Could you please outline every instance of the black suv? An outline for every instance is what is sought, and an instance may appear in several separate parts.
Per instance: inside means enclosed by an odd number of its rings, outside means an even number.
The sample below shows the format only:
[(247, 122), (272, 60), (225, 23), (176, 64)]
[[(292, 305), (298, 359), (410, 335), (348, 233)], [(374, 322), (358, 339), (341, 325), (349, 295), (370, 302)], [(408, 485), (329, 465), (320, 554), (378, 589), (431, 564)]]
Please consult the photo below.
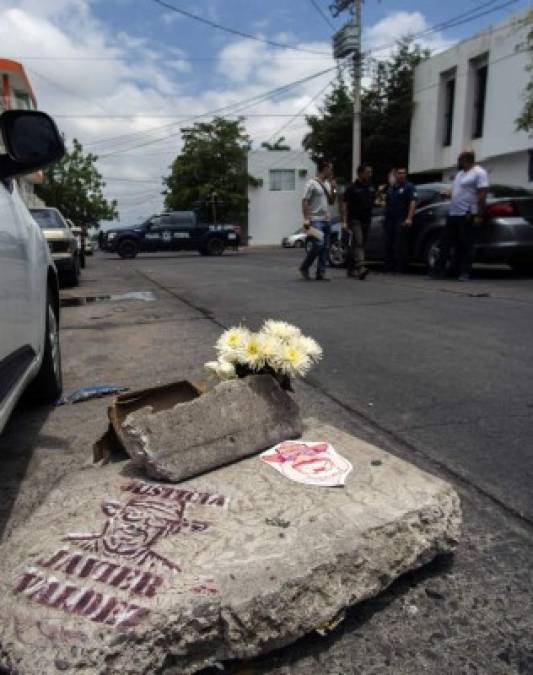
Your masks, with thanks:
[(236, 250), (240, 243), (240, 227), (231, 225), (214, 225), (200, 222), (195, 211), (173, 211), (152, 216), (140, 225), (129, 228), (114, 229), (106, 231), (102, 244), (103, 250), (116, 253), (123, 258), (135, 258), (139, 252), (151, 252), (189, 250), (195, 250), (204, 255), (222, 255), (225, 249), (229, 247)]

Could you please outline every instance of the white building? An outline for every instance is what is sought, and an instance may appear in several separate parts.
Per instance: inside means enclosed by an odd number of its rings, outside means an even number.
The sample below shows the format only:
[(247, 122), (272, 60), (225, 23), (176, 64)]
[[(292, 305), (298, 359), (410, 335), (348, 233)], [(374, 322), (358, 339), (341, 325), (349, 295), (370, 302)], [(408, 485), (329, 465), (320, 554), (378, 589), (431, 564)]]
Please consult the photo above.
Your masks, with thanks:
[(307, 153), (302, 151), (251, 151), (248, 156), (248, 174), (261, 181), (259, 188), (250, 186), (248, 190), (249, 204), (249, 220), (248, 229), (251, 245), (279, 245), (283, 237), (296, 231), (303, 223), (301, 203), (306, 182), (316, 174), (316, 167)]
[(518, 14), (427, 60), (416, 68), (414, 88), (414, 113), (412, 123), (409, 167), (410, 173), (439, 172), (446, 181), (454, 175), (457, 157), (461, 150), (470, 148), (475, 151), (477, 160), (488, 170), (492, 182), (533, 188), (533, 141), (526, 132), (516, 132), (515, 121), (522, 109), (523, 101), (522, 95), (530, 76), (526, 71), (529, 55), (522, 46), (528, 30), (519, 22), (526, 14)]

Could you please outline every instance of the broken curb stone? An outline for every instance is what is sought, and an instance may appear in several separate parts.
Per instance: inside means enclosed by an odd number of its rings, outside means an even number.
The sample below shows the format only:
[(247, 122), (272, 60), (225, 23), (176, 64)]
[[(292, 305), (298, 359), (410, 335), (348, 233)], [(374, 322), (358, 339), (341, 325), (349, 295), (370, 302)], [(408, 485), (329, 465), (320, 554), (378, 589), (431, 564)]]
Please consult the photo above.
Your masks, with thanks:
[(295, 438), (301, 435), (302, 423), (297, 403), (279, 385), (270, 375), (259, 375), (220, 383), (210, 391), (188, 402), (178, 404), (170, 409), (155, 412), (152, 406), (144, 407), (127, 415), (121, 426), (121, 438), (127, 452), (137, 464), (143, 467), (148, 476), (156, 479), (177, 482), (258, 452), (283, 440)]
[[(355, 466), (343, 489), (322, 490), (289, 481), (253, 456), (176, 486), (146, 480), (129, 462), (87, 469), (65, 477), (50, 493), (38, 510), (1, 546), (0, 592), (3, 602), (0, 617), (0, 666), (19, 675), (43, 675), (68, 664), (69, 671), (88, 674), (125, 675), (160, 672), (170, 660), (176, 671), (185, 675), (226, 660), (250, 658), (290, 643), (315, 630), (331, 626), (346, 608), (378, 594), (400, 575), (456, 548), (462, 522), (459, 499), (451, 485), (333, 427), (314, 423), (304, 429), (306, 438), (325, 438)], [(270, 524), (283, 521), (283, 535)]]

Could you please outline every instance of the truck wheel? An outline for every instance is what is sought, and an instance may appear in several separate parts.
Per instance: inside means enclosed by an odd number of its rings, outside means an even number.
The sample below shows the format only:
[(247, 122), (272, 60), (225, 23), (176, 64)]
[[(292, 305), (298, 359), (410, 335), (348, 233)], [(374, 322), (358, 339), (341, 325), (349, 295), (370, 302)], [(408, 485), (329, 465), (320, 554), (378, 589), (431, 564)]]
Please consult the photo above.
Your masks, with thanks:
[(225, 249), (225, 244), (224, 240), (218, 237), (211, 237), (207, 242), (205, 248), (207, 255), (212, 256), (218, 256), (222, 255)]
[(62, 378), (61, 359), (59, 335), (59, 323), (57, 314), (50, 289), (49, 288), (47, 295), (46, 319), (43, 360), (37, 375), (28, 390), (28, 396), (34, 400), (44, 403), (53, 403), (57, 401), (62, 391)]
[(119, 243), (117, 251), (119, 256), (124, 259), (132, 259), (136, 257), (139, 251), (138, 243), (131, 239), (125, 239)]

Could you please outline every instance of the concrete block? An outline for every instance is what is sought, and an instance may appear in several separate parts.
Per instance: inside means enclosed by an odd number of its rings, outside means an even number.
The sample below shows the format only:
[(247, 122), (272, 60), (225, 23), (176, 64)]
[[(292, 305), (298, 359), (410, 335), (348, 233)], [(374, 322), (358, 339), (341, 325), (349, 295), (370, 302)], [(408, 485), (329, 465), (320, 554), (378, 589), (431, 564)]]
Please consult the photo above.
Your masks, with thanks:
[(344, 488), (320, 488), (293, 483), (254, 456), (177, 485), (149, 481), (129, 462), (81, 471), (62, 480), (28, 522), (16, 529), (0, 550), (1, 563), (0, 665), (12, 672), (33, 675), (58, 671), (129, 675), (160, 671), (164, 665), (186, 675), (221, 660), (248, 658), (292, 642), (307, 633), (333, 622), (346, 608), (379, 593), (400, 575), (456, 548), (462, 518), (458, 496), (449, 484), (337, 429), (313, 422), (304, 429), (304, 439), (330, 441), (355, 467)]
[(144, 407), (129, 414), (121, 425), (120, 436), (126, 450), (135, 461), (144, 468), (148, 476), (160, 480), (176, 482), (237, 460), (270, 447), (281, 441), (298, 437), (302, 431), (302, 423), (297, 403), (272, 377), (263, 375), (222, 382), (203, 395), (165, 410), (156, 411), (151, 407)]

